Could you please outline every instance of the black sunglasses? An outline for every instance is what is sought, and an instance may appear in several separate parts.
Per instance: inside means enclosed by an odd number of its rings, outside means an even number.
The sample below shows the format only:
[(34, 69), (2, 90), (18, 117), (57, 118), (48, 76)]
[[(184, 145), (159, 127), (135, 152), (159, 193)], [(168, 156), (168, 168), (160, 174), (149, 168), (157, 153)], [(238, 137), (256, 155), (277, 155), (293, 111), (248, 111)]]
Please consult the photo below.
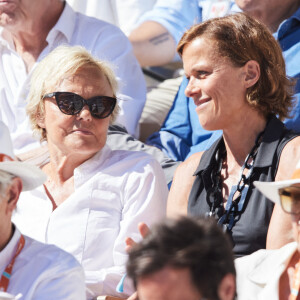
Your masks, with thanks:
[(92, 116), (99, 119), (103, 119), (108, 117), (113, 111), (115, 107), (117, 99), (113, 97), (103, 96), (96, 96), (86, 100), (78, 94), (70, 92), (55, 92), (49, 93), (44, 95), (42, 99), (55, 97), (57, 105), (62, 113), (69, 115), (74, 115), (78, 114), (82, 110), (85, 105), (87, 105)]
[(292, 214), (300, 214), (300, 187), (294, 186), (289, 186), (291, 187), (282, 188), (278, 190), (280, 198), (281, 205), (283, 210), (287, 213)]

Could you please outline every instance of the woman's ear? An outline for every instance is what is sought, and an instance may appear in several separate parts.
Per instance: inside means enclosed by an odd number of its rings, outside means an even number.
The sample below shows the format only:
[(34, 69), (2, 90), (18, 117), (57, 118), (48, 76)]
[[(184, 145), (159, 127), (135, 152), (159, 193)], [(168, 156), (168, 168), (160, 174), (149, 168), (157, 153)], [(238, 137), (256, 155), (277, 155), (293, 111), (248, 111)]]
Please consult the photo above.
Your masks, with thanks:
[(41, 128), (45, 128), (45, 118), (43, 114), (43, 116), (39, 113), (38, 112), (36, 119), (36, 121), (37, 125)]
[(257, 61), (253, 60), (249, 60), (244, 66), (245, 76), (244, 83), (246, 88), (252, 87), (259, 79), (260, 77), (260, 66)]

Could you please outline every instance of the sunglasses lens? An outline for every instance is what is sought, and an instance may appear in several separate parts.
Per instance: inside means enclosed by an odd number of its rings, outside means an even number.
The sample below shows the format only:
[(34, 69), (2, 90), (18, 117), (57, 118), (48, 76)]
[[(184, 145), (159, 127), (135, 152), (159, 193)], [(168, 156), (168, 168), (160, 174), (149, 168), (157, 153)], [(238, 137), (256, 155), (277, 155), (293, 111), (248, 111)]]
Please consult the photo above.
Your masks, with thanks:
[(54, 94), (58, 106), (61, 112), (68, 115), (76, 115), (82, 110), (85, 105), (88, 105), (91, 115), (96, 118), (102, 119), (108, 117), (113, 111), (116, 104), (116, 98), (104, 96), (97, 96), (87, 100), (84, 100), (81, 96), (71, 92), (57, 92), (45, 95), (44, 97), (48, 96), (53, 97)]
[(282, 189), (279, 191), (280, 195), (281, 203), (283, 210), (287, 212), (287, 213), (296, 214), (300, 214), (300, 188), (298, 187), (290, 187)]
[(102, 96), (100, 96), (89, 100), (88, 103), (90, 111), (93, 117), (101, 119), (108, 117), (112, 112), (114, 108), (116, 103), (116, 99), (114, 98)]
[(80, 96), (73, 93), (60, 93), (57, 100), (57, 104), (60, 110), (64, 113), (70, 115), (74, 115), (80, 112), (83, 106), (83, 101)]

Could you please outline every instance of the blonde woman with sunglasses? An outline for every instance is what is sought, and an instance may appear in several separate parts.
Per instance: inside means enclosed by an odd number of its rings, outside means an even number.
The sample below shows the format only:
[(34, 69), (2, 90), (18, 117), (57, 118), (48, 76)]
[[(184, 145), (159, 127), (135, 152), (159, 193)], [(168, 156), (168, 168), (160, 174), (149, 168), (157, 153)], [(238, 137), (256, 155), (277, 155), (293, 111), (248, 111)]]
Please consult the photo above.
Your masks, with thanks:
[[(24, 233), (43, 242), (55, 245), (73, 254), (82, 265), (85, 271), (88, 299), (107, 294), (118, 295), (116, 287), (124, 272), (124, 265), (127, 259), (125, 251), (125, 237), (131, 234), (138, 236), (137, 226), (140, 221), (145, 221), (149, 225), (164, 217), (167, 194), (167, 185), (160, 165), (149, 155), (137, 152), (111, 150), (106, 144), (108, 125), (114, 121), (118, 111), (116, 95), (117, 89), (117, 80), (107, 63), (95, 59), (82, 47), (59, 46), (39, 63), (32, 75), (31, 88), (29, 93), (27, 110), (34, 132), (47, 142), (50, 158), (41, 168), (49, 176), (43, 187), (21, 197), (14, 219)], [(123, 297), (131, 293), (129, 283), (125, 280)]]

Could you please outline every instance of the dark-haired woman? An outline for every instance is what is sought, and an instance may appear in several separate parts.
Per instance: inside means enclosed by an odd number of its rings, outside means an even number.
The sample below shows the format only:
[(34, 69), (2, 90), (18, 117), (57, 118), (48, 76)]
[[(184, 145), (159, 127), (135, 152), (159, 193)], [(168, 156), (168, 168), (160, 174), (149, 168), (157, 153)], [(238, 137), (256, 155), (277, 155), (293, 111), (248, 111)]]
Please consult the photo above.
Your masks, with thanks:
[[(167, 215), (174, 216), (182, 214), (199, 215), (216, 218), (217, 222), (231, 235), (235, 256), (243, 256), (265, 247), (270, 220), (273, 215), (275, 225), (269, 232), (270, 241), (274, 241), (280, 208), (273, 211), (273, 204), (264, 197), (253, 185), (254, 180), (266, 181), (281, 180), (290, 177), (300, 157), (300, 138), (295, 133), (288, 131), (280, 120), (288, 117), (292, 102), (292, 84), (285, 74), (285, 65), (279, 45), (265, 26), (246, 15), (241, 13), (207, 21), (194, 26), (183, 35), (177, 49), (183, 60), (185, 74), (189, 81), (185, 94), (194, 99), (199, 120), (203, 128), (209, 130), (223, 130), (223, 136), (213, 144), (209, 150), (196, 154), (180, 165), (176, 172), (168, 200)], [(289, 241), (288, 231), (290, 222), (285, 222), (284, 216), (280, 224), (283, 234), (277, 234), (278, 247)]]

